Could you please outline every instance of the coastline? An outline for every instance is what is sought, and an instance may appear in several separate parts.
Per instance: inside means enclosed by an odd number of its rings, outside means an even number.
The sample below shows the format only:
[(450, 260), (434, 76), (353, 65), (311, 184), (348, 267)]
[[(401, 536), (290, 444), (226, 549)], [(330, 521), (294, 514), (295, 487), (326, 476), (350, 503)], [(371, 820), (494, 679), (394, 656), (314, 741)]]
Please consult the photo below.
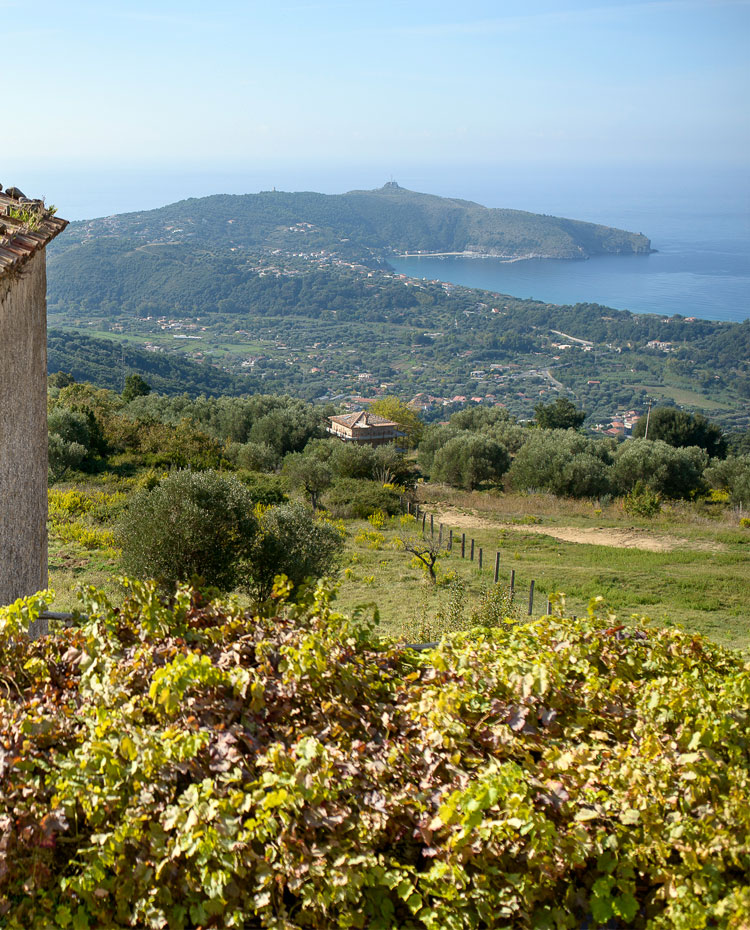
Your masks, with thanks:
[[(413, 252), (397, 253), (393, 256), (400, 259), (419, 258), (458, 257), (476, 259), (494, 259), (503, 263), (510, 263), (535, 259), (559, 259), (563, 257), (536, 253), (530, 253), (518, 256), (510, 256), (500, 253), (468, 251), (440, 252), (427, 252), (421, 251)], [(571, 256), (568, 260), (585, 260), (588, 256)]]

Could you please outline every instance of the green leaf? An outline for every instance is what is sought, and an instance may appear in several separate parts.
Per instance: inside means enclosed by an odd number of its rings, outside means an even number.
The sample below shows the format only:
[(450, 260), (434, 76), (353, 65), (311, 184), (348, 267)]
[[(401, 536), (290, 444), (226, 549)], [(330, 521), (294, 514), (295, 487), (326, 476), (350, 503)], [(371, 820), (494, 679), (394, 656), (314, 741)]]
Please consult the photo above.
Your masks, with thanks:
[(64, 905), (60, 905), (55, 912), (55, 918), (57, 923), (63, 930), (69, 926), (73, 920), (70, 908)]
[(638, 913), (639, 907), (638, 901), (629, 891), (613, 899), (613, 908), (614, 914), (623, 918), (628, 924), (632, 921)]
[(121, 755), (126, 759), (133, 761), (137, 758), (138, 752), (134, 742), (129, 736), (124, 736), (120, 741), (119, 748)]

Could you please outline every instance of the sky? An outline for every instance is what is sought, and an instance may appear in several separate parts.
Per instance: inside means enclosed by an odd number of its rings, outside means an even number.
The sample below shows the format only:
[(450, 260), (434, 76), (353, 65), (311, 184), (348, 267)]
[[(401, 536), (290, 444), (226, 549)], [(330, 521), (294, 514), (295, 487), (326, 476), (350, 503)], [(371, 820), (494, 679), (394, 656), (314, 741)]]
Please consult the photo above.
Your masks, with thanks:
[(746, 174), (750, 137), (750, 0), (524, 0), (346, 0), (212, 0), (107, 1), (0, 0), (0, 23), (6, 62), (6, 103), (0, 147), (0, 182), (51, 198), (70, 217), (153, 206), (184, 196), (272, 187), (333, 191), (378, 186), (393, 176), (406, 187), (473, 197), (480, 178), (501, 178), (517, 171), (545, 186), (554, 176), (606, 178), (624, 175), (672, 178), (696, 172)]

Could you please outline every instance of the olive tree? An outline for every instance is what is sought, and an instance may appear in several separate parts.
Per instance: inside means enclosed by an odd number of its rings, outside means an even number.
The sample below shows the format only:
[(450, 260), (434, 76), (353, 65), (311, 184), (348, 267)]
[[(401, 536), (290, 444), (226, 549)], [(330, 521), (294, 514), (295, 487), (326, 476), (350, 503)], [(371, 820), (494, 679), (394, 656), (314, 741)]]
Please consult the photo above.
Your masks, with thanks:
[(154, 488), (136, 491), (117, 530), (117, 535), (122, 548), (122, 562), (125, 572), (140, 578), (155, 578), (166, 591), (172, 591), (178, 583), (201, 577), (205, 582), (222, 590), (231, 590), (240, 582), (242, 561), (248, 558), (258, 529), (251, 492), (237, 479), (211, 470), (199, 472), (185, 470), (172, 473)]
[(435, 453), (431, 473), (432, 480), (441, 481), (468, 490), (473, 490), (484, 481), (499, 481), (510, 465), (510, 457), (508, 451), (499, 443), (481, 434), (469, 432), (462, 432), (452, 438)]
[(509, 480), (514, 488), (521, 490), (545, 490), (560, 496), (579, 497), (596, 497), (608, 492), (609, 485), (610, 444), (604, 440), (592, 440), (572, 429), (568, 430), (535, 430), (530, 432), (527, 440), (516, 455), (509, 472)]
[(243, 583), (258, 600), (265, 600), (270, 596), (276, 576), (285, 574), (297, 589), (308, 579), (316, 579), (333, 571), (344, 546), (344, 537), (339, 529), (328, 521), (317, 518), (313, 512), (301, 503), (295, 502), (270, 508), (261, 515), (259, 531), (253, 540), (245, 566), (246, 575)]
[(639, 481), (645, 487), (668, 498), (687, 498), (705, 488), (703, 472), (708, 463), (708, 456), (704, 450), (697, 447), (678, 448), (660, 440), (653, 441), (642, 438), (625, 442), (617, 450), (612, 470), (612, 479), (615, 489), (622, 493), (628, 493)]

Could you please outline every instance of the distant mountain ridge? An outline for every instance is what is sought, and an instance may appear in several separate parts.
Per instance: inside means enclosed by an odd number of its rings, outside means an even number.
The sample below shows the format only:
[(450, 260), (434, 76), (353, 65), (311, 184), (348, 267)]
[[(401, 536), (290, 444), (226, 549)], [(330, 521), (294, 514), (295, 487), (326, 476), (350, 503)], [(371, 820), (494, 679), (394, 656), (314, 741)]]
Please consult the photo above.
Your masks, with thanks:
[(411, 191), (391, 182), (378, 189), (331, 195), (317, 193), (269, 191), (242, 195), (219, 195), (185, 200), (154, 210), (119, 215), (74, 223), (51, 252), (58, 257), (82, 244), (104, 237), (153, 244), (190, 244), (213, 250), (233, 249), (299, 251), (325, 250), (361, 260), (387, 260), (389, 255), (408, 252), (457, 253), (513, 259), (528, 257), (578, 259), (604, 254), (646, 254), (651, 251), (650, 240), (644, 235), (586, 222), (507, 209), (489, 208), (473, 202)]

